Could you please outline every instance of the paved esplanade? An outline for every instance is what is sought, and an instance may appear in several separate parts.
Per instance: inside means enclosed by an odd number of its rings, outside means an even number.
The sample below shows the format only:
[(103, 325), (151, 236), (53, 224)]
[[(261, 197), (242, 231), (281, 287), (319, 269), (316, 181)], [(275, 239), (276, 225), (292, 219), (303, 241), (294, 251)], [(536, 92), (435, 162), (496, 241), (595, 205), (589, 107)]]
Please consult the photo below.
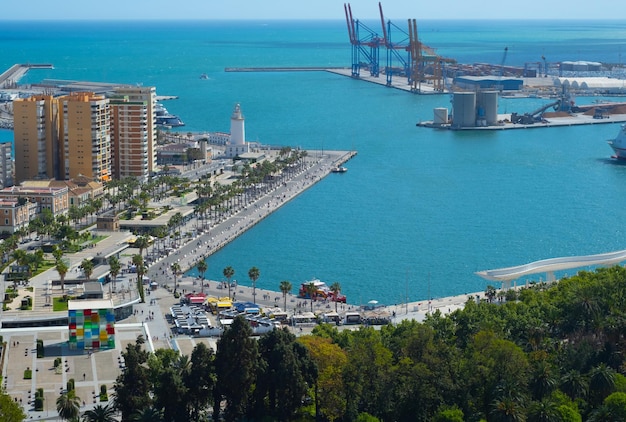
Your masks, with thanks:
[(554, 281), (554, 271), (566, 270), (588, 266), (601, 265), (614, 265), (626, 260), (626, 250), (612, 252), (592, 255), (552, 258), (533, 262), (517, 266), (476, 272), (476, 274), (488, 280), (503, 282), (510, 285), (510, 281), (514, 280), (526, 275), (541, 273), (546, 272), (546, 281)]

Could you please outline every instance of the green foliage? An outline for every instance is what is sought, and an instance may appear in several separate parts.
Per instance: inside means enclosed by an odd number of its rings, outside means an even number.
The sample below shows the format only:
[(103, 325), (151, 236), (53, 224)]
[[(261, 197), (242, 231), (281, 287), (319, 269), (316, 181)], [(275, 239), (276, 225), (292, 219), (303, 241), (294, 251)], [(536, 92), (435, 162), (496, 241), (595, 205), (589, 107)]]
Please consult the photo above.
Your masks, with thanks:
[(59, 367), (62, 363), (62, 359), (60, 357), (56, 357), (58, 358), (55, 358), (54, 363), (54, 368), (55, 368)]
[(218, 403), (225, 399), (224, 416), (226, 420), (241, 420), (248, 410), (251, 399), (251, 389), (256, 380), (256, 371), (259, 364), (258, 343), (251, 337), (252, 331), (246, 320), (242, 316), (237, 316), (218, 342), (215, 364), (217, 382), (214, 392), (214, 407), (213, 420), (219, 420), (220, 410)]
[(77, 419), (80, 414), (80, 398), (75, 395), (75, 390), (71, 390), (63, 393), (57, 398), (56, 403), (56, 408), (59, 415), (63, 420), (68, 420), (68, 421)]
[(68, 310), (68, 299), (70, 299), (71, 298), (66, 296), (64, 297), (54, 297), (53, 300), (53, 311), (57, 312), (66, 311)]
[(603, 404), (609, 411), (612, 417), (616, 420), (626, 421), (626, 393), (620, 392), (616, 392), (611, 394), (605, 399)]
[(28, 369), (25, 369), (23, 375), (23, 379), (28, 380), (32, 379), (32, 370), (30, 368), (26, 368)]
[(442, 407), (435, 416), (432, 422), (464, 422), (464, 415), (462, 410), (457, 407)]
[(115, 422), (118, 420), (115, 416), (116, 412), (114, 407), (110, 404), (104, 405), (106, 406), (98, 405), (91, 409), (86, 411), (83, 417), (83, 422)]
[(359, 414), (355, 420), (357, 421), (355, 422), (378, 422), (381, 420), (380, 419), (365, 412)]
[(35, 410), (38, 411), (43, 411), (44, 407), (44, 397), (42, 396), (39, 396), (35, 397)]
[(0, 421), (5, 422), (20, 422), (26, 420), (26, 416), (23, 411), (21, 406), (6, 393), (3, 387), (0, 391)]
[(117, 409), (122, 412), (122, 418), (124, 421), (129, 420), (132, 414), (137, 411), (149, 407), (152, 403), (150, 392), (151, 388), (149, 370), (145, 365), (148, 360), (148, 353), (144, 350), (142, 346), (145, 341), (143, 337), (139, 337), (134, 344), (128, 344), (125, 351), (121, 353), (125, 363), (125, 368), (117, 378), (115, 385), (115, 401)]
[(36, 344), (36, 352), (37, 358), (43, 358), (44, 356), (44, 347), (43, 340), (39, 339), (37, 339)]
[(68, 380), (66, 384), (66, 390), (69, 391), (75, 390), (75, 380), (72, 378)]

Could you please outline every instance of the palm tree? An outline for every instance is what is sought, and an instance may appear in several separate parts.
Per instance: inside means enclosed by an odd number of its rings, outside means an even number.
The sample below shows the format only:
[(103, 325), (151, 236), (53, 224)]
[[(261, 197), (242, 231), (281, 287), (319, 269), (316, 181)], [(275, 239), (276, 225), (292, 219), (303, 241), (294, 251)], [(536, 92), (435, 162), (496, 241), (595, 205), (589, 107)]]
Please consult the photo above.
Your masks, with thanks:
[(317, 289), (314, 282), (310, 282), (305, 285), (305, 289), (310, 299), (311, 312), (313, 312), (313, 302)]
[(494, 421), (519, 422), (525, 421), (525, 413), (523, 407), (516, 401), (510, 398), (505, 397), (498, 400), (494, 400), (490, 411), (490, 415)]
[(596, 404), (600, 404), (604, 398), (610, 394), (615, 388), (615, 371), (604, 363), (601, 363), (589, 372), (589, 381), (590, 401)]
[(162, 422), (163, 420), (162, 411), (154, 408), (155, 407), (150, 407), (136, 411), (131, 417), (132, 422)]
[(137, 278), (137, 289), (141, 299), (141, 303), (145, 303), (145, 294), (143, 286), (143, 276), (145, 275), (146, 269), (142, 255), (137, 254), (132, 256), (132, 261), (136, 268)]
[(283, 295), (284, 303), (284, 311), (288, 310), (287, 309), (286, 300), (287, 295), (292, 289), (292, 285), (289, 281), (285, 280), (284, 280), (280, 282), (279, 288)]
[(56, 401), (56, 405), (58, 413), (61, 418), (65, 420), (70, 420), (78, 418), (80, 411), (80, 398), (76, 396), (74, 389), (62, 394)]
[(201, 292), (203, 293), (204, 289), (205, 273), (208, 269), (208, 265), (205, 260), (201, 259), (196, 265), (196, 267), (201, 277)]
[(107, 406), (98, 405), (94, 407), (94, 409), (87, 411), (83, 416), (83, 422), (114, 422), (118, 420), (115, 417), (116, 411), (114, 407), (109, 404), (105, 405)]
[(92, 261), (89, 259), (84, 259), (81, 263), (80, 267), (83, 271), (87, 280), (89, 280), (92, 274), (94, 269), (94, 265)]
[(544, 422), (553, 422), (562, 421), (561, 416), (559, 412), (558, 405), (549, 397), (545, 397), (540, 401), (536, 401), (532, 402), (528, 408), (528, 415), (530, 420)]
[(62, 293), (64, 293), (64, 282), (66, 275), (69, 270), (69, 266), (67, 264), (63, 259), (59, 258), (60, 259), (57, 259), (55, 264), (55, 268), (59, 275), (61, 283)]
[(248, 272), (249, 277), (252, 282), (253, 292), (253, 301), (256, 305), (256, 282), (260, 276), (260, 272), (258, 268), (256, 267), (252, 267)]
[(573, 400), (586, 398), (588, 393), (589, 387), (589, 382), (586, 376), (582, 375), (581, 373), (574, 369), (572, 369), (564, 375), (561, 379), (561, 384), (560, 389), (565, 393)]
[(143, 251), (148, 247), (150, 243), (149, 239), (145, 236), (140, 236), (135, 240), (134, 245), (134, 247), (139, 249), (139, 255), (143, 255)]
[(121, 269), (121, 265), (118, 258), (115, 256), (111, 256), (108, 261), (108, 262), (110, 269), (110, 274), (113, 278), (112, 283), (113, 281), (113, 286), (115, 287), (116, 278), (119, 273)]
[(228, 282), (229, 296), (229, 300), (231, 296), (231, 279), (234, 275), (235, 274), (235, 270), (230, 266), (227, 266), (223, 271), (223, 275), (227, 278)]
[(170, 268), (173, 273), (174, 277), (174, 285), (175, 283), (174, 291), (174, 295), (176, 295), (177, 291), (177, 276), (178, 274), (181, 270), (180, 264), (177, 262), (173, 262), (175, 263), (172, 263)]
[(334, 282), (330, 287), (330, 291), (334, 293), (333, 294), (335, 305), (335, 310), (337, 313), (337, 308), (338, 296), (341, 291), (341, 286), (339, 282)]

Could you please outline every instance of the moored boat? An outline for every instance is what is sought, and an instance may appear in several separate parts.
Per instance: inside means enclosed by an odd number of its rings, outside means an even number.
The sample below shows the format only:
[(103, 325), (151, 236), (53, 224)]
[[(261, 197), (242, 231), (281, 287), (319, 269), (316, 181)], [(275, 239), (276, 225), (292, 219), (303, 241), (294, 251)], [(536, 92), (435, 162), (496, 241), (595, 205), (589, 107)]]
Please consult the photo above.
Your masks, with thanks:
[(612, 140), (607, 141), (615, 153), (616, 154), (612, 157), (623, 160), (626, 160), (626, 124), (622, 124), (620, 130), (617, 136)]
[(301, 284), (298, 294), (298, 298), (310, 299), (311, 297), (310, 291), (312, 291), (312, 295), (314, 300), (323, 300), (327, 299), (338, 302), (342, 303), (346, 303), (346, 296), (341, 294), (340, 292), (335, 293), (323, 282), (318, 279), (312, 279), (314, 280), (307, 281)]
[(331, 169), (331, 172), (336, 173), (343, 173), (347, 172), (347, 168), (342, 166), (336, 166)]

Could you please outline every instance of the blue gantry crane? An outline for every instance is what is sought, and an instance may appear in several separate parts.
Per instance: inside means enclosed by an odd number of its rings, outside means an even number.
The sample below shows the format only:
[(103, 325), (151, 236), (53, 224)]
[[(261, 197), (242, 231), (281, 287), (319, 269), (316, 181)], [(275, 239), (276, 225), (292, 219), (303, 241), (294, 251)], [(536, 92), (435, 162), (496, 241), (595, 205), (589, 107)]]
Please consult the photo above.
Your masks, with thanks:
[[(387, 85), (390, 86), (392, 82), (393, 74), (397, 74), (407, 76), (410, 84), (411, 76), (410, 68), (411, 58), (411, 48), (409, 36), (406, 32), (390, 20), (385, 22), (382, 5), (379, 1), (379, 8), (383, 34), (383, 41), (386, 48), (386, 61), (385, 72)], [(392, 33), (395, 39), (392, 42)]]
[(344, 4), (344, 8), (348, 30), (352, 51), (352, 68), (351, 73), (352, 77), (359, 77), (361, 68), (364, 64), (368, 69), (371, 76), (378, 77), (380, 72), (379, 55), (380, 46), (383, 44), (383, 39), (374, 31), (360, 21), (353, 18), (350, 4)]
[[(407, 78), (413, 92), (421, 92), (420, 83), (425, 82), (432, 83), (432, 90), (441, 92), (445, 89), (443, 67), (447, 63), (453, 63), (457, 61), (437, 55), (434, 50), (419, 41), (415, 19), (408, 21), (408, 33), (390, 20), (386, 21), (383, 12), (382, 5), (379, 1), (379, 8), (383, 37), (379, 36), (377, 32), (368, 27), (363, 23), (353, 18), (350, 3), (343, 3), (351, 46), (352, 57), (352, 64), (351, 73), (353, 77), (360, 77), (361, 68), (366, 67), (370, 72), (370, 76), (379, 77), (380, 72), (385, 73), (387, 86), (392, 86), (393, 76), (403, 76)], [(386, 48), (385, 64), (381, 71), (380, 63), (380, 47)]]

